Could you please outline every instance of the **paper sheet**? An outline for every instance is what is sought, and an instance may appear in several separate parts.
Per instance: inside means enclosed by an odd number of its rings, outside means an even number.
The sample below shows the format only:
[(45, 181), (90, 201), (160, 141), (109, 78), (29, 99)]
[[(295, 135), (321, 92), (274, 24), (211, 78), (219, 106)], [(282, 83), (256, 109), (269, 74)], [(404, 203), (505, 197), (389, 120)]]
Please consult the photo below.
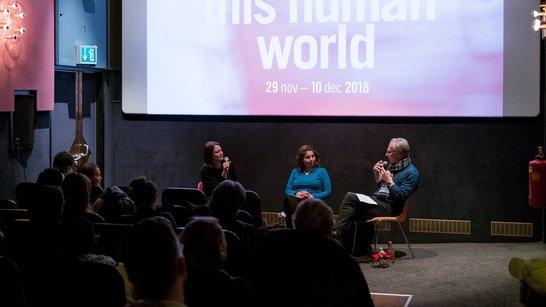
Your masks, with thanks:
[(363, 202), (369, 204), (377, 205), (377, 204), (373, 199), (368, 196), (364, 194), (351, 192), (351, 193), (355, 194), (358, 198), (360, 202)]

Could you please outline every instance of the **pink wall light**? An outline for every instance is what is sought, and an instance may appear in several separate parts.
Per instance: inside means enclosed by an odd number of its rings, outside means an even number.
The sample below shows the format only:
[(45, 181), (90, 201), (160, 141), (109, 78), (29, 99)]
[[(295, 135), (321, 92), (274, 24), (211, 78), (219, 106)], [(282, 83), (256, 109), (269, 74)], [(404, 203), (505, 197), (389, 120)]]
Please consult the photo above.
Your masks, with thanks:
[(54, 106), (54, 0), (35, 1), (27, 0), (0, 0), (0, 111), (14, 111), (14, 93), (19, 90), (36, 92), (37, 111), (53, 110)]

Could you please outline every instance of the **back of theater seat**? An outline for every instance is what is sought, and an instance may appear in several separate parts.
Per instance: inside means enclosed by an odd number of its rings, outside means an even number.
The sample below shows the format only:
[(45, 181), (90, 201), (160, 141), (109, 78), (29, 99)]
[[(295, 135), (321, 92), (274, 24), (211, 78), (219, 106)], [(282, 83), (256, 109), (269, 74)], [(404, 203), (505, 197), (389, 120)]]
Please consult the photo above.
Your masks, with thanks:
[(9, 258), (1, 256), (0, 257), (0, 306), (26, 307), (27, 304), (23, 287), (22, 274), (15, 262)]
[(248, 265), (244, 276), (250, 284), (253, 298), (253, 306), (261, 307), (286, 306), (305, 306), (324, 307), (329, 306), (360, 307), (373, 305), (367, 284), (359, 265), (337, 241), (319, 234), (291, 229), (284, 229), (271, 231), (257, 238), (248, 255)]
[(35, 197), (37, 194), (38, 184), (31, 182), (22, 182), (17, 184), (15, 189), (16, 201), (19, 208), (23, 208), (27, 209), (31, 208), (35, 201)]
[(128, 231), (133, 228), (133, 224), (103, 223), (96, 223), (92, 225), (94, 226), (95, 232), (98, 237), (97, 242), (98, 253), (110, 256), (119, 262), (120, 259), (119, 248)]
[(0, 199), (0, 209), (17, 209), (19, 208), (17, 204), (14, 200), (8, 199)]
[(57, 273), (55, 286), (51, 291), (52, 306), (80, 306), (84, 307), (101, 306), (120, 307), (126, 304), (125, 288), (123, 278), (116, 268), (107, 264), (71, 260), (64, 261), (57, 266), (55, 272)]
[(163, 206), (176, 205), (184, 205), (188, 203), (195, 205), (202, 205), (207, 203), (207, 199), (204, 193), (200, 190), (196, 188), (170, 187), (166, 187), (162, 192), (161, 197), (161, 202)]
[(250, 190), (246, 190), (246, 199), (242, 207), (242, 209), (251, 214), (253, 218), (253, 225), (258, 228), (263, 226), (262, 212), (261, 207), (261, 200), (258, 194), (254, 191)]
[(225, 270), (232, 275), (236, 276), (240, 276), (242, 274), (245, 263), (246, 262), (247, 250), (243, 243), (237, 235), (233, 232), (229, 230), (224, 229), (223, 231), (227, 244), (227, 258), (225, 262)]

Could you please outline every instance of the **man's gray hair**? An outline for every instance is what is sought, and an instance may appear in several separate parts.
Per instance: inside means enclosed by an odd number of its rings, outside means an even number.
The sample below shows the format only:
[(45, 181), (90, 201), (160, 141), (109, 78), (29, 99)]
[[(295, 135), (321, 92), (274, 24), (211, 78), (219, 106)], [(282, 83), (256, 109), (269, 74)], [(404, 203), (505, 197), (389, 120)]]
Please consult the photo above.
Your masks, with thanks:
[(404, 157), (404, 158), (409, 156), (410, 152), (410, 147), (409, 143), (406, 139), (402, 138), (392, 138), (390, 142), (391, 143), (394, 145), (395, 150), (399, 151)]

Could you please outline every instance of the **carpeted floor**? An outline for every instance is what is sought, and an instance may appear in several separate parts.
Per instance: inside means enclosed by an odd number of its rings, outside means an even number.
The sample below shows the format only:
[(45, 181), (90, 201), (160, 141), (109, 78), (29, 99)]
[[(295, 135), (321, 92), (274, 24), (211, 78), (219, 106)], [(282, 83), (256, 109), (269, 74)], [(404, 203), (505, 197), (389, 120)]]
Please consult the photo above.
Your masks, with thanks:
[[(360, 263), (371, 292), (375, 293), (398, 294), (412, 296), (408, 306), (523, 306), (519, 301), (519, 282), (508, 273), (508, 262), (514, 257), (520, 257), (526, 259), (542, 257), (546, 259), (546, 244), (539, 243), (448, 243), (426, 244), (412, 244), (415, 255), (415, 260), (407, 255), (397, 259), (386, 268), (381, 268), (372, 263)], [(382, 297), (376, 296), (378, 306), (404, 306), (382, 304), (393, 297)], [(404, 244), (396, 247), (396, 249), (409, 254)]]

